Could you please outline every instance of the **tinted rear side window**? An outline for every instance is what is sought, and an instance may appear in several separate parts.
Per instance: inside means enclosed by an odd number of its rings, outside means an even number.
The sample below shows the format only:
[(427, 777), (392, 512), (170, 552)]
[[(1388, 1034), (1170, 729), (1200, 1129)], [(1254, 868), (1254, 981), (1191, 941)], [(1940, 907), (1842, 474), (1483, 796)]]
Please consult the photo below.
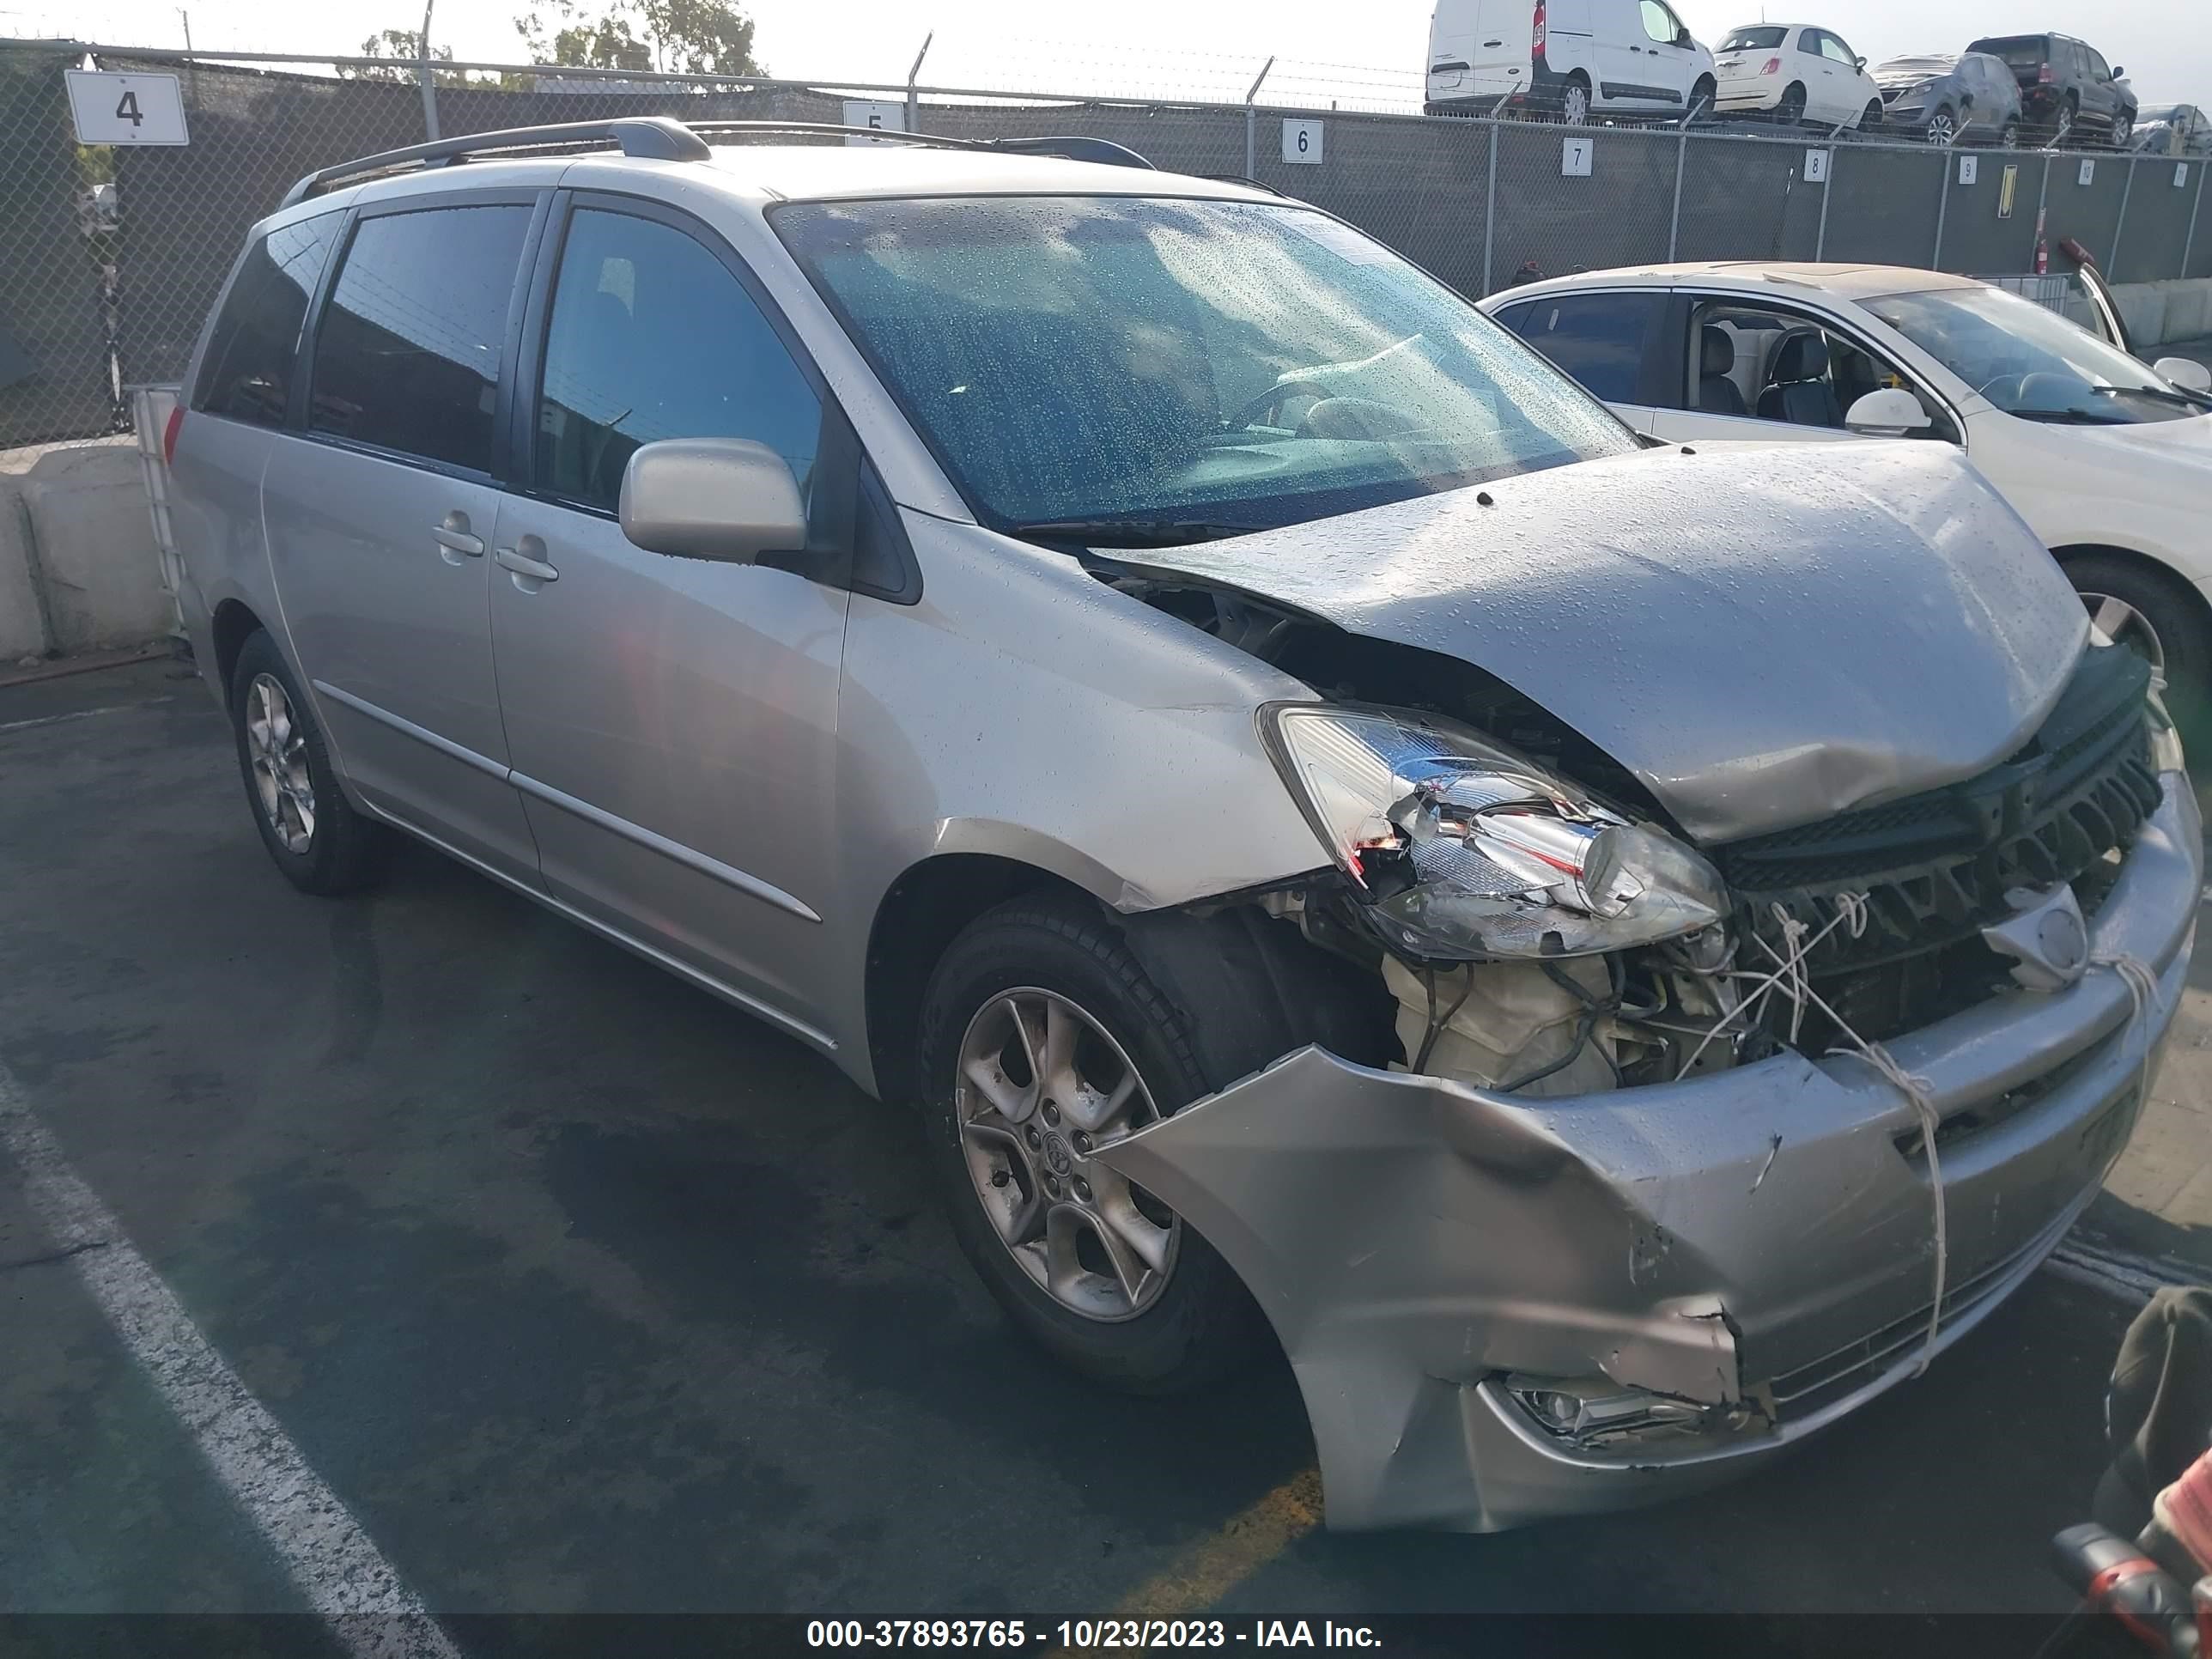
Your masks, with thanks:
[(309, 424), (312, 429), (472, 470), (489, 471), (501, 356), (520, 259), (532, 210), (519, 204), (434, 209), (376, 216), (359, 222), (317, 334)]
[(283, 425), (288, 407), (295, 349), (310, 299), (327, 263), (343, 215), (332, 212), (283, 227), (256, 243), (247, 254), (218, 316), (193, 399), (194, 407), (210, 413), (265, 425)]
[(1598, 398), (1611, 402), (1637, 402), (1646, 336), (1659, 296), (1652, 294), (1626, 293), (1565, 297), (1536, 302), (1510, 325), (1530, 343)]

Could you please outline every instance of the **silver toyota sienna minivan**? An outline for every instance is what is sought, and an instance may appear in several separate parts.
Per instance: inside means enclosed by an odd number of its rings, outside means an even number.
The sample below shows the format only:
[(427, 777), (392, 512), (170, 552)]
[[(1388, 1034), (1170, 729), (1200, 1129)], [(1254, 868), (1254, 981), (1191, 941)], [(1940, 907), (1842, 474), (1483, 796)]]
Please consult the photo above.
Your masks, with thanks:
[(360, 886), (392, 830), (412, 835), (819, 1049), (866, 1089), (916, 1105), (961, 1244), (1013, 1321), (1084, 1374), (1143, 1391), (1217, 1382), (1277, 1342), (1304, 1390), (1334, 1525), (1492, 1528), (1677, 1494), (1753, 1467), (1910, 1376), (1978, 1322), (2052, 1249), (2129, 1136), (2186, 970), (2202, 872), (2198, 814), (2146, 663), (2102, 640), (2025, 524), (1945, 445), (1650, 449), (1550, 365), (1423, 273), (1328, 214), (1242, 185), (937, 140), (876, 148), (637, 119), (449, 141), (317, 174), (253, 230), (200, 343), (168, 445), (193, 646), (232, 722), (253, 822), (283, 875), (312, 894)]

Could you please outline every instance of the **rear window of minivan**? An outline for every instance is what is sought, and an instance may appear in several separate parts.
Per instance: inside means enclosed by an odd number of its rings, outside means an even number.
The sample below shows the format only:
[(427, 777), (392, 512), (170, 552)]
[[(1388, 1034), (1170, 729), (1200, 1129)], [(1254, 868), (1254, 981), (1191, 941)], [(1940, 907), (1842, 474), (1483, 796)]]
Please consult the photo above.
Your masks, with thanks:
[(258, 424), (281, 425), (286, 420), (296, 349), (309, 302), (326, 265), (343, 215), (334, 210), (282, 227), (254, 242), (243, 260), (216, 322), (191, 403), (196, 410)]

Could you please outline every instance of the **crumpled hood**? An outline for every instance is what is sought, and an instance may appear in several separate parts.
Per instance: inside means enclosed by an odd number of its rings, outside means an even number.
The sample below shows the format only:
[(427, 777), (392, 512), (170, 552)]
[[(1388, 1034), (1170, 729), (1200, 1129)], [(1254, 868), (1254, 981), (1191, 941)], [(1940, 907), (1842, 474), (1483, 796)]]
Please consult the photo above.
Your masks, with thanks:
[(2009, 757), (2038, 729), (2086, 645), (2087, 616), (2057, 567), (2020, 517), (1948, 445), (1890, 441), (1686, 453), (1673, 447), (1558, 468), (1346, 515), (1199, 545), (1114, 555), (1269, 599), (1352, 630), (1474, 663), (1565, 720), (1633, 772), (1692, 838), (1715, 843), (1793, 826), (1972, 776)]

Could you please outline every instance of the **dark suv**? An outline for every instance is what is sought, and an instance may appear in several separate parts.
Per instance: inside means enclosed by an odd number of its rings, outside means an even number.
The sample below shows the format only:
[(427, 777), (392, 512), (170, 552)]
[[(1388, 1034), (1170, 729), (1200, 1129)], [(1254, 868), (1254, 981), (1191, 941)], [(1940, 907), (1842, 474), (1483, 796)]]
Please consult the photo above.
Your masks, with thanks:
[(2060, 33), (2039, 33), (1976, 40), (1967, 50), (1995, 55), (2008, 64), (2021, 88), (2025, 117), (2031, 128), (2051, 141), (2096, 141), (2117, 149), (2125, 145), (2136, 121), (2136, 99), (2122, 80), (2124, 70), (2110, 68), (2103, 56), (2083, 42)]

